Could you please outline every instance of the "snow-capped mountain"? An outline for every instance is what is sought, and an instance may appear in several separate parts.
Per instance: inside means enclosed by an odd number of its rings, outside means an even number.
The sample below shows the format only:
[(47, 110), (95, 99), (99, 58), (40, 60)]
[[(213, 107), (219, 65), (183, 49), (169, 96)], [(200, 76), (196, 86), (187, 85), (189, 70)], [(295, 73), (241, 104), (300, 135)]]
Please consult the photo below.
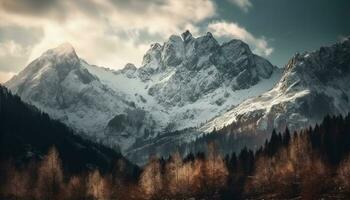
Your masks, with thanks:
[(111, 118), (116, 114), (115, 111), (122, 111), (130, 107), (123, 97), (101, 83), (98, 78), (90, 73), (84, 66), (84, 62), (78, 58), (72, 46), (68, 44), (63, 44), (58, 47), (47, 51), (27, 66), (23, 71), (6, 83), (6, 86), (11, 89), (14, 93), (20, 95), (23, 100), (32, 104), (44, 111), (48, 113), (53, 117), (61, 120), (78, 131), (89, 133), (93, 130), (103, 130)]
[(330, 114), (347, 114), (350, 110), (350, 38), (329, 47), (322, 47), (318, 50), (310, 53), (297, 54), (290, 60), (286, 66), (281, 79), (272, 90), (253, 98), (246, 100), (238, 106), (231, 109), (222, 115), (213, 119), (199, 129), (204, 132), (210, 132), (214, 127), (217, 129), (230, 125), (232, 131), (237, 133), (241, 132), (252, 133), (264, 132), (270, 133), (273, 128), (282, 130), (287, 126), (291, 129), (297, 129), (320, 122), (325, 115)]
[[(218, 144), (218, 150), (224, 153), (229, 153), (233, 151), (238, 151), (245, 146), (252, 148), (259, 147), (270, 135), (274, 128), (283, 132), (287, 125), (290, 130), (300, 129), (319, 122), (328, 114), (347, 114), (350, 110), (350, 37), (348, 39), (329, 47), (323, 47), (316, 51), (310, 53), (296, 54), (288, 63), (285, 68), (281, 78), (271, 90), (246, 100), (236, 106), (234, 106), (222, 114), (213, 118), (199, 127), (176, 132), (165, 135), (161, 138), (143, 144), (127, 152), (129, 157), (135, 160), (141, 158), (145, 153), (152, 154), (159, 153), (166, 156), (177, 150), (181, 146), (181, 151), (185, 154), (191, 151), (202, 151), (206, 144), (210, 138), (217, 141), (219, 134), (212, 138), (210, 135), (214, 129), (221, 133), (224, 141), (228, 134), (236, 140), (232, 143)], [(192, 140), (188, 139), (188, 135), (200, 135), (201, 140)], [(182, 141), (187, 141), (185, 146)], [(249, 91), (254, 91), (252, 87)]]
[[(78, 57), (73, 48), (68, 43), (46, 52), (27, 66), (23, 71), (6, 83), (7, 87), (13, 92), (21, 96), (23, 100), (34, 105), (73, 128), (112, 146), (117, 145), (124, 151), (136, 148), (138, 144), (150, 140), (154, 141), (166, 133), (182, 129), (201, 126), (211, 119), (224, 113), (229, 109), (236, 106), (245, 100), (268, 91), (280, 79), (280, 70), (272, 65), (265, 59), (253, 54), (247, 44), (239, 40), (232, 40), (220, 45), (210, 33), (196, 38), (187, 31), (180, 36), (174, 35), (162, 45), (157, 43), (152, 45), (145, 55), (141, 66), (137, 67), (132, 64), (127, 64), (123, 69), (116, 71), (91, 65)], [(194, 139), (197, 134), (189, 134), (185, 139)]]

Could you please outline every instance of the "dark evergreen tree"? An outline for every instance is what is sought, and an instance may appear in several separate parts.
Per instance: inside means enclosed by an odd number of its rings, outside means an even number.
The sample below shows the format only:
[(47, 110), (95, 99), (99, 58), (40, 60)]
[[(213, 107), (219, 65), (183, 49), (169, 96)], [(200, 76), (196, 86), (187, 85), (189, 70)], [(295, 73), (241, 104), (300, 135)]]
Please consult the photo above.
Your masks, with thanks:
[(283, 140), (282, 138), (283, 141), (282, 142), (283, 146), (288, 146), (290, 142), (291, 137), (290, 132), (287, 126), (283, 134)]
[(33, 106), (22, 102), (18, 96), (14, 95), (4, 87), (0, 85), (0, 161), (4, 161), (10, 159), (14, 159), (19, 163), (23, 163), (34, 160), (38, 160), (47, 153), (52, 146), (56, 147), (60, 155), (65, 170), (72, 173), (77, 172), (91, 168), (98, 168), (103, 172), (109, 171), (118, 160), (123, 160), (128, 166), (126, 173), (136, 176), (138, 172), (138, 168), (125, 159), (121, 154), (100, 144), (95, 143), (85, 139), (77, 135), (69, 128), (59, 121), (51, 119), (47, 114), (41, 112)]

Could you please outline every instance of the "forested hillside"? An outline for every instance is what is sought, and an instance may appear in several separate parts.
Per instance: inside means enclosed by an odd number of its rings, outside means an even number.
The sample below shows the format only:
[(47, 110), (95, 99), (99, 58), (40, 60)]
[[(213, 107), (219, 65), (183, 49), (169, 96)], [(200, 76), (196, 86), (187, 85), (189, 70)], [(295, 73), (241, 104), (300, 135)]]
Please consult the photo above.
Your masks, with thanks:
[[(217, 150), (215, 136), (208, 145), (205, 153), (201, 152), (190, 154), (183, 159), (178, 152), (167, 158), (152, 157), (142, 170), (141, 174), (134, 180), (132, 176), (128, 176), (122, 169), (130, 171), (126, 161), (121, 159), (114, 165), (116, 170), (104, 171), (105, 167), (79, 171), (76, 167), (74, 172), (66, 170), (72, 162), (84, 162), (94, 154), (84, 157), (75, 156), (76, 160), (69, 160), (70, 156), (66, 155), (67, 150), (61, 147), (61, 143), (70, 144), (68, 139), (63, 139), (54, 134), (55, 139), (42, 140), (46, 135), (34, 128), (46, 120), (44, 127), (57, 126), (57, 130), (66, 130), (59, 133), (75, 138), (68, 129), (56, 122), (45, 118), (45, 114), (39, 114), (27, 105), (22, 104), (18, 98), (7, 93), (6, 89), (2, 89), (1, 102), (1, 116), (11, 116), (9, 108), (17, 109), (24, 108), (21, 116), (0, 119), (9, 123), (5, 126), (1, 124), (7, 132), (2, 133), (2, 152), (7, 151), (7, 161), (2, 163), (0, 197), (18, 199), (136, 199), (252, 199), (316, 199), (320, 198), (333, 199), (347, 199), (350, 194), (350, 116), (327, 116), (320, 125), (292, 133), (287, 129), (282, 133), (273, 132), (270, 139), (262, 147), (255, 151), (244, 148), (238, 154), (234, 153), (224, 156)], [(9, 158), (12, 156), (18, 160), (18, 155), (24, 155), (33, 154), (28, 149), (35, 149), (27, 145), (19, 145), (20, 149), (16, 151), (14, 145), (4, 142), (3, 138), (20, 141), (27, 137), (21, 135), (27, 133), (31, 133), (45, 145), (36, 147), (36, 142), (28, 139), (37, 150), (44, 153), (50, 146), (55, 145), (46, 155), (37, 159), (32, 156), (26, 164), (19, 165)], [(31, 125), (27, 125), (15, 126), (13, 120), (30, 119), (24, 116), (31, 116), (31, 120), (35, 119)], [(17, 101), (10, 100), (11, 104), (4, 104), (5, 99), (13, 98)], [(72, 142), (72, 154), (77, 154)], [(14, 134), (10, 137), (10, 133), (22, 133), (18, 137)], [(228, 142), (235, 135), (227, 135)], [(107, 152), (104, 148), (99, 152)], [(93, 144), (94, 149), (99, 145)]]
[(72, 130), (62, 123), (56, 120), (52, 120), (47, 114), (41, 112), (33, 106), (23, 103), (19, 97), (10, 93), (5, 87), (0, 86), (0, 161), (5, 161), (12, 160), (15, 164), (20, 164), (31, 161), (41, 160), (43, 156), (47, 153), (50, 148), (54, 146), (58, 151), (62, 160), (64, 168), (68, 172), (80, 172), (84, 170), (97, 168), (104, 172), (110, 170), (117, 161), (123, 161), (133, 170), (133, 165), (123, 158), (121, 154), (111, 149), (90, 141), (86, 140), (79, 136), (74, 134)]

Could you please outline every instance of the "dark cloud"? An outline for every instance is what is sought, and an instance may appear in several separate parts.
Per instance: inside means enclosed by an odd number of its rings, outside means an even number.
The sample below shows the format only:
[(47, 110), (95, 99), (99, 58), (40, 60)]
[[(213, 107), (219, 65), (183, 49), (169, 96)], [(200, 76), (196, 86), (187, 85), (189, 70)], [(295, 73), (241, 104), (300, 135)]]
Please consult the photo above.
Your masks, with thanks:
[[(87, 16), (99, 18), (100, 17), (104, 17), (105, 14), (98, 3), (90, 0), (74, 0), (70, 1), (58, 0), (0, 0), (0, 5), (6, 12), (13, 13), (17, 15), (25, 15), (37, 17), (43, 17), (56, 19), (60, 21), (67, 20), (67, 16), (72, 12), (79, 11), (87, 15)], [(138, 14), (144, 13), (150, 8), (154, 6), (160, 6), (166, 2), (162, 0), (151, 0), (145, 1), (141, 0), (107, 0), (117, 9), (122, 9), (128, 12), (138, 12)]]
[(165, 4), (165, 1), (163, 0), (147, 0), (149, 1), (143, 0), (110, 0), (110, 2), (118, 8), (126, 9), (132, 11), (141, 12), (145, 11), (149, 8), (156, 5), (159, 6)]
[(25, 15), (39, 17), (51, 17), (56, 18), (61, 20), (65, 18), (67, 10), (65, 8), (64, 4), (61, 3), (64, 1), (58, 0), (0, 0), (0, 7), (2, 7), (7, 12), (14, 13), (20, 15)]
[(95, 2), (87, 0), (75, 0), (70, 2), (76, 7), (74, 8), (81, 11), (85, 14), (92, 17), (99, 17), (103, 14), (101, 10), (97, 4)]

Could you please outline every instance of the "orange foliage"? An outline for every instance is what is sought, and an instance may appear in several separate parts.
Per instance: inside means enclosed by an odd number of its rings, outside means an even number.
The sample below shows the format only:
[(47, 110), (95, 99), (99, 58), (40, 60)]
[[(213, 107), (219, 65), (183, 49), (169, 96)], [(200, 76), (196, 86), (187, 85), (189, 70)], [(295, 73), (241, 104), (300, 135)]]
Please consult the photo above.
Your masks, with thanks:
[(54, 148), (52, 148), (44, 158), (39, 167), (38, 172), (38, 177), (36, 189), (36, 197), (39, 199), (63, 199), (62, 195), (64, 194), (63, 189), (64, 191), (63, 178), (63, 174), (61, 166), (61, 161), (59, 158), (58, 151)]
[(100, 200), (109, 199), (111, 194), (111, 185), (105, 176), (103, 178), (98, 170), (96, 170), (88, 175), (88, 186), (87, 190), (88, 196), (93, 197), (93, 199)]
[(278, 153), (272, 157), (262, 156), (257, 159), (255, 166), (255, 172), (247, 184), (246, 189), (246, 193), (260, 193), (269, 194), (279, 198), (284, 198), (300, 193), (303, 199), (316, 198), (320, 191), (325, 189), (321, 183), (326, 183), (329, 179), (329, 170), (325, 165), (311, 150), (311, 145), (308, 139), (302, 136), (294, 137), (287, 149), (283, 149)]
[(337, 184), (340, 191), (345, 193), (348, 195), (350, 195), (350, 156), (342, 162), (339, 166), (337, 170), (336, 184)]
[(152, 158), (149, 162), (145, 167), (143, 172), (141, 175), (139, 183), (141, 191), (145, 194), (145, 198), (150, 198), (155, 195), (162, 190), (163, 184), (163, 182), (161, 172), (161, 167), (159, 162), (156, 158)]

